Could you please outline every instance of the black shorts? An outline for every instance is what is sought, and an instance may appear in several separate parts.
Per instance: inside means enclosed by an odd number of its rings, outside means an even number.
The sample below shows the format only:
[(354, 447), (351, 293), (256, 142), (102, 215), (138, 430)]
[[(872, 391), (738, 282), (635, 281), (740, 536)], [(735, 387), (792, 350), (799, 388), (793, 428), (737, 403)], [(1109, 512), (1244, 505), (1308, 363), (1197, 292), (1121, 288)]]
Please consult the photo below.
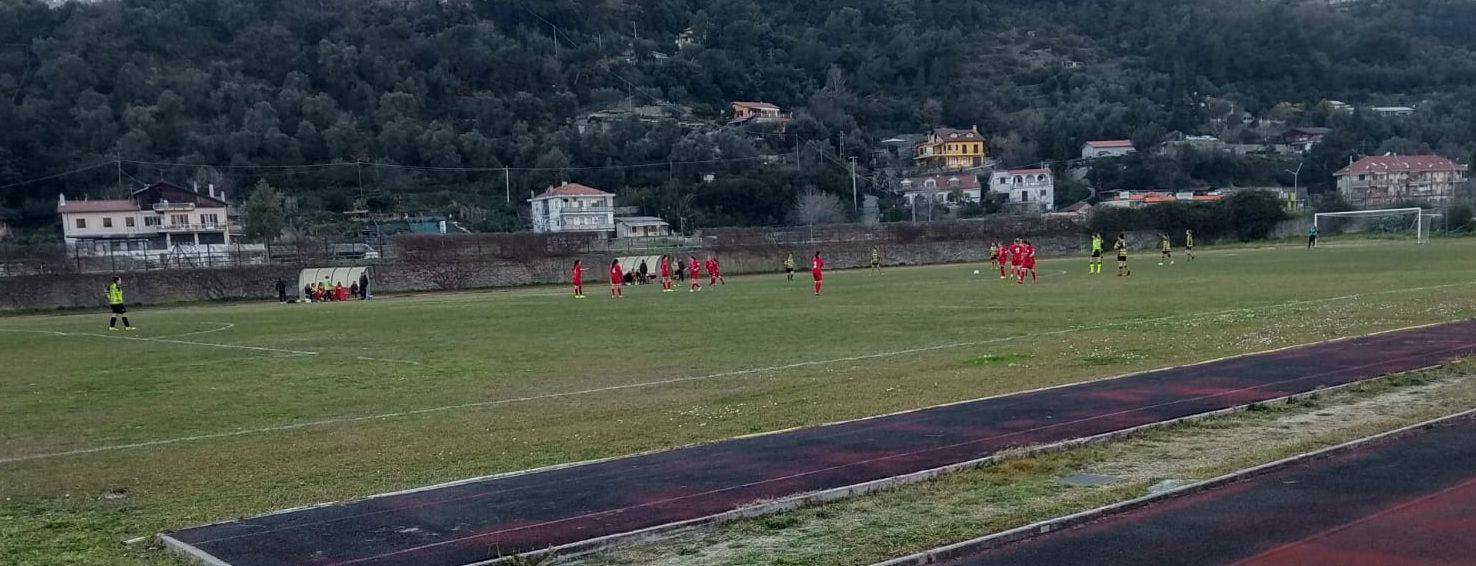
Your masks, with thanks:
[(1193, 251), (1194, 247), (1194, 245), (1190, 244), (1191, 245), (1186, 245), (1185, 248), (1188, 251)]
[(785, 269), (785, 273), (792, 273), (794, 272), (794, 268), (792, 267), (786, 267)]
[(1091, 254), (1092, 259), (1093, 258), (1099, 258), (1102, 256), (1102, 252), (1099, 250), (1093, 250)]
[(1128, 259), (1127, 255), (1119, 254), (1117, 257), (1117, 261), (1122, 262), (1126, 262)]
[(126, 314), (127, 310), (124, 304), (111, 304), (110, 307), (113, 314)]

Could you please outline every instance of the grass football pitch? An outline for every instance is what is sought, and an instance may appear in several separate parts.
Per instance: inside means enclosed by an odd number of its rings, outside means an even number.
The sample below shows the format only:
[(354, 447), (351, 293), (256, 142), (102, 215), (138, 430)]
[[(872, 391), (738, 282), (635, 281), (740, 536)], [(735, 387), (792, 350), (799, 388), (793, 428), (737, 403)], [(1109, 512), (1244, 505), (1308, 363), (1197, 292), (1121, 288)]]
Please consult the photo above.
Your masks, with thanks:
[(1089, 274), (1084, 258), (1043, 259), (1038, 283), (1019, 285), (978, 264), (829, 272), (824, 297), (811, 296), (808, 274), (735, 277), (699, 293), (661, 293), (658, 285), (627, 287), (623, 301), (608, 300), (603, 285), (587, 285), (588, 300), (573, 300), (565, 287), (383, 297), (375, 301), (311, 305), (264, 303), (135, 308), (129, 315), (140, 331), (109, 333), (104, 312), (0, 317), (0, 563), (167, 563), (176, 560), (147, 544), (126, 546), (121, 541), (196, 524), (482, 475), (640, 452), (934, 405), (1407, 326), (1466, 318), (1476, 313), (1476, 238), (1417, 244), (1408, 241), (1336, 240), (1313, 252), (1293, 244), (1200, 249), (1199, 260), (1158, 267), (1156, 254), (1136, 254), (1131, 278)]

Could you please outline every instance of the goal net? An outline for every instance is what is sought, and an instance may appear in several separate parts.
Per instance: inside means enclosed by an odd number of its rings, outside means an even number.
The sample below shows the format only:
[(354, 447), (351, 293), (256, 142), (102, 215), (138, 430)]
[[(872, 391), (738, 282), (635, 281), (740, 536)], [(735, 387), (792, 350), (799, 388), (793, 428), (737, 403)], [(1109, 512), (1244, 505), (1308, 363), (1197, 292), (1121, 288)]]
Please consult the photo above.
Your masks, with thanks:
[(1313, 218), (1313, 225), (1322, 236), (1354, 233), (1372, 237), (1399, 238), (1410, 238), (1421, 244), (1428, 241), (1430, 228), (1433, 222), (1440, 215), (1428, 212), (1420, 208), (1387, 209), (1316, 213)]

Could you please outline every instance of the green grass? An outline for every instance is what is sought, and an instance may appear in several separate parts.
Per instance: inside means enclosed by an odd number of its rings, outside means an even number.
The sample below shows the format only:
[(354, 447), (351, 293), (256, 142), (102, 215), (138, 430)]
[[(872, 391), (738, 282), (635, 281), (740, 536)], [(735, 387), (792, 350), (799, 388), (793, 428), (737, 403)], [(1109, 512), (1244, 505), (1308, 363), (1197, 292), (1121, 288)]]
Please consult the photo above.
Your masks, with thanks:
[[(0, 563), (68, 562), (106, 564), (168, 561), (158, 550), (127, 550), (118, 541), (183, 526), (474, 476), (704, 442), (745, 434), (853, 418), (1398, 327), (1468, 317), (1475, 313), (1476, 240), (1450, 240), (1419, 246), (1404, 242), (1350, 242), (1309, 252), (1295, 246), (1202, 250), (1201, 260), (1159, 268), (1140, 255), (1132, 277), (1090, 276), (1082, 259), (1043, 260), (1041, 283), (1022, 286), (972, 274), (974, 264), (828, 273), (826, 297), (812, 297), (805, 281), (786, 283), (781, 276), (730, 278), (730, 285), (692, 294), (631, 287), (622, 302), (605, 300), (592, 285), (589, 300), (575, 301), (561, 288), (404, 296), (363, 303), (316, 305), (238, 304), (134, 309), (139, 333), (107, 335), (104, 313), (0, 317), (0, 460), (41, 456), (0, 466)], [(314, 352), (301, 354), (222, 345)]]

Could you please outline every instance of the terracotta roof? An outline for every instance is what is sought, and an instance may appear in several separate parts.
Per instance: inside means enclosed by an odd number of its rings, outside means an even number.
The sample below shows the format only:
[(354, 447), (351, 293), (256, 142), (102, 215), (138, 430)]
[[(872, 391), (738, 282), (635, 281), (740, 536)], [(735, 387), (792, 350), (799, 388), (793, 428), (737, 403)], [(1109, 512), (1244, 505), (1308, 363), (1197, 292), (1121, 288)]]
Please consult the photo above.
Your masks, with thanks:
[(1449, 172), (1466, 171), (1466, 167), (1455, 163), (1444, 157), (1433, 155), (1405, 156), (1389, 155), (1391, 156), (1374, 156), (1366, 157), (1334, 173), (1335, 176), (1370, 173), (1403, 172)]
[(1087, 141), (1086, 145), (1095, 148), (1130, 148), (1134, 146), (1130, 140), (1096, 140), (1094, 141)]
[(576, 183), (566, 183), (556, 187), (551, 187), (541, 194), (533, 198), (538, 199), (571, 196), (612, 196), (613, 194), (580, 184)]
[[(902, 192), (919, 192), (927, 190), (923, 185), (928, 179), (935, 181), (937, 190), (941, 191), (962, 190), (974, 190), (981, 189), (981, 185), (977, 176), (972, 174), (940, 174), (935, 175), (905, 178), (903, 182)], [(956, 179), (956, 184), (949, 183)]]
[(64, 204), (59, 204), (56, 211), (60, 214), (75, 213), (122, 212), (132, 212), (139, 211), (140, 207), (133, 200), (92, 200), (88, 201), (69, 201)]
[(762, 102), (735, 101), (731, 103), (736, 106), (741, 106), (756, 109), (766, 109), (779, 110), (778, 106), (770, 103)]
[(959, 140), (968, 141), (982, 141), (982, 137), (975, 129), (934, 128), (931, 133), (934, 138), (944, 141), (955, 141)]

